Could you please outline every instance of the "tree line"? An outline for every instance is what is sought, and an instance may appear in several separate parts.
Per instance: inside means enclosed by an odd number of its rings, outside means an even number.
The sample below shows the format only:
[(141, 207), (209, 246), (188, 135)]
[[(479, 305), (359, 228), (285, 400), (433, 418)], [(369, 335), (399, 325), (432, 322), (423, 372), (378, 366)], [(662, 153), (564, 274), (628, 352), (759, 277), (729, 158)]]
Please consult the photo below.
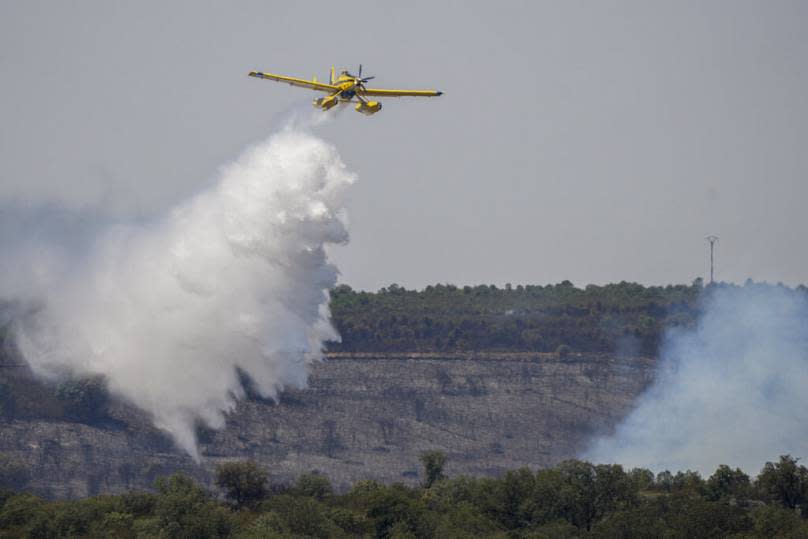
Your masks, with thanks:
[[(535, 471), (525, 468), (509, 471), (499, 478), (446, 477), (446, 455), (439, 451), (422, 453), (422, 484), (414, 486), (359, 481), (343, 494), (335, 492), (325, 474), (305, 473), (292, 485), (271, 484), (264, 468), (252, 461), (228, 462), (217, 467), (215, 491), (206, 490), (187, 476), (176, 474), (158, 479), (152, 492), (132, 492), (68, 501), (47, 501), (24, 491), (0, 490), (0, 537), (57, 538), (61, 537), (172, 538), (339, 538), (362, 537), (393, 538), (623, 538), (808, 538), (808, 470), (790, 455), (766, 464), (754, 480), (740, 470), (722, 465), (707, 479), (692, 471), (652, 474), (651, 470), (569, 460), (551, 468)], [(10, 459), (0, 457), (0, 486), (20, 486), (19, 470), (9, 474)]]
[[(624, 282), (578, 288), (569, 281), (545, 285), (506, 285), (500, 288), (494, 285), (458, 286), (447, 284), (430, 285), (422, 290), (412, 290), (393, 284), (376, 292), (360, 291), (343, 284), (330, 290), (330, 307), (333, 323), (340, 335), (340, 341), (328, 343), (328, 350), (336, 352), (427, 352), (494, 351), (611, 353), (652, 356), (656, 354), (666, 331), (692, 327), (697, 323), (705, 298), (718, 289), (738, 286), (722, 282), (705, 286), (700, 278), (690, 285), (644, 286), (638, 283)], [(9, 356), (8, 326), (0, 323), (0, 356)], [(13, 306), (0, 300), (0, 320), (8, 319)], [(748, 281), (742, 286), (762, 288), (783, 286)], [(801, 284), (794, 290), (808, 297), (808, 288)]]
[[(436, 285), (420, 290), (409, 290), (394, 284), (375, 292), (357, 291), (344, 284), (331, 290), (331, 309), (333, 321), (341, 336), (341, 342), (329, 344), (329, 350), (346, 352), (459, 351), (471, 350), (555, 352), (561, 349), (577, 352), (612, 353), (655, 355), (665, 331), (675, 328), (687, 328), (695, 325), (705, 298), (716, 289), (737, 286), (723, 283), (706, 286), (698, 279), (690, 285), (647, 286), (626, 282), (577, 288), (568, 280), (558, 284), (497, 287), (493, 285), (468, 286)], [(758, 287), (782, 286), (748, 282), (742, 286)], [(808, 294), (808, 289), (801, 285), (797, 291)]]

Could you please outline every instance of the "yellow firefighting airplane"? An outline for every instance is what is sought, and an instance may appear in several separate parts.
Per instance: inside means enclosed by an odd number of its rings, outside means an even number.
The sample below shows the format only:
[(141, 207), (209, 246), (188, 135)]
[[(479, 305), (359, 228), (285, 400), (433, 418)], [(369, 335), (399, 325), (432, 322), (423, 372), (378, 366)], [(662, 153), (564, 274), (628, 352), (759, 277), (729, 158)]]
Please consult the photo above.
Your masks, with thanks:
[(346, 70), (341, 72), (339, 76), (335, 78), (335, 71), (333, 66), (330, 72), (329, 83), (319, 82), (315, 76), (311, 81), (292, 77), (255, 71), (250, 72), (249, 76), (286, 83), (291, 85), (328, 93), (328, 96), (315, 99), (313, 105), (325, 111), (330, 109), (340, 103), (357, 102), (355, 110), (366, 115), (371, 115), (381, 110), (382, 106), (380, 102), (364, 99), (369, 96), (391, 97), (410, 96), (432, 97), (442, 95), (443, 92), (432, 90), (406, 90), (366, 88), (365, 83), (375, 77), (371, 76), (362, 78), (362, 67), (360, 63), (358, 75), (353, 75)]

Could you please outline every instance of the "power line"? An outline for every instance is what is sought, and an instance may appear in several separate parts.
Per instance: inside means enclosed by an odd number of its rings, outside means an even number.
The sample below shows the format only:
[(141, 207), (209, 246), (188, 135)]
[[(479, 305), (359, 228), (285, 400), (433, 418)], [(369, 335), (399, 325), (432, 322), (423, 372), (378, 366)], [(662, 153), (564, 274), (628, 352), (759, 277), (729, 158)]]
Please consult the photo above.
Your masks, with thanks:
[(710, 279), (709, 283), (712, 284), (714, 283), (714, 251), (715, 245), (718, 241), (719, 237), (715, 235), (710, 235), (705, 238), (709, 243), (710, 255)]

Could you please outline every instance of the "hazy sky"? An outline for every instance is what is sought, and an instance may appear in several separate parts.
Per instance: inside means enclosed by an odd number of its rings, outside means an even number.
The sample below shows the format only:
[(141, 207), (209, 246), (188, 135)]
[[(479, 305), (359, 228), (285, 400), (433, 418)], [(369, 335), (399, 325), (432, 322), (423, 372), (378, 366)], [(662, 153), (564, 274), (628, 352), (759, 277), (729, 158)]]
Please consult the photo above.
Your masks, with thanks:
[(251, 69), (325, 78), (330, 64), (354, 68), (360, 61), (378, 86), (437, 88), (447, 93), (439, 99), (386, 99), (382, 113), (368, 118), (349, 110), (320, 131), (361, 179), (350, 194), (351, 245), (333, 250), (344, 283), (371, 290), (394, 282), (413, 288), (432, 283), (548, 283), (568, 279), (579, 285), (625, 280), (656, 284), (688, 282), (706, 272), (706, 234), (720, 235), (718, 277), (808, 283), (805, 201), (808, 197), (808, 2), (425, 2), (340, 4), (332, 2), (23, 2), (0, 3), (0, 224), (23, 215), (77, 215), (91, 222), (99, 211), (122, 220), (155, 215), (200, 189), (246, 146), (268, 136), (292, 107), (308, 107), (315, 93), (245, 76)]

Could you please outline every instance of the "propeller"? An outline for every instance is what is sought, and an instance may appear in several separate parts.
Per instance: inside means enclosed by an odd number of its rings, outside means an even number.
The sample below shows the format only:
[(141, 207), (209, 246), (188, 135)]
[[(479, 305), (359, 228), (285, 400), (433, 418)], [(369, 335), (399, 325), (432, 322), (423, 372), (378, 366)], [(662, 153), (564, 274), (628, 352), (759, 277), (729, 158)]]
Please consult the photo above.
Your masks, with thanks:
[(359, 74), (355, 77), (357, 80), (357, 82), (355, 86), (362, 88), (364, 84), (365, 83), (375, 78), (375, 76), (370, 76), (363, 78), (362, 77), (362, 64), (359, 64), (358, 73)]

